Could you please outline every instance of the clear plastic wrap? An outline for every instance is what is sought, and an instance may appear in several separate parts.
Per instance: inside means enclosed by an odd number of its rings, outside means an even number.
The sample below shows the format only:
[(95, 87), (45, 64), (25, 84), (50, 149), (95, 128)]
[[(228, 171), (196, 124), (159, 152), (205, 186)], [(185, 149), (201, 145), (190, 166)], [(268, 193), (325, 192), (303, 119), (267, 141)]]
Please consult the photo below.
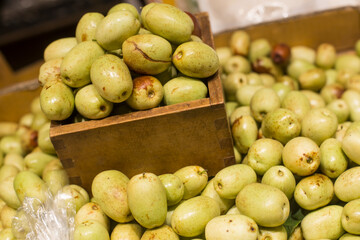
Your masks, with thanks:
[(200, 11), (205, 11), (209, 13), (213, 33), (215, 34), (223, 31), (235, 29), (259, 23), (296, 16), (297, 15), (310, 13), (323, 10), (346, 6), (359, 6), (360, 0), (330, 0), (326, 1), (320, 0), (312, 0), (314, 1), (302, 0), (293, 1), (285, 0), (255, 0), (251, 1), (243, 0), (227, 0), (223, 1), (215, 0), (198, 0), (198, 6)]
[(60, 192), (54, 197), (50, 192), (46, 192), (47, 196), (45, 202), (41, 203), (39, 199), (26, 197), (23, 202), (22, 206), (17, 210), (17, 214), (13, 220), (12, 226), (14, 234), (17, 239), (32, 240), (72, 240), (75, 226), (74, 221), (76, 212), (74, 204), (70, 201), (71, 197), (67, 194)]

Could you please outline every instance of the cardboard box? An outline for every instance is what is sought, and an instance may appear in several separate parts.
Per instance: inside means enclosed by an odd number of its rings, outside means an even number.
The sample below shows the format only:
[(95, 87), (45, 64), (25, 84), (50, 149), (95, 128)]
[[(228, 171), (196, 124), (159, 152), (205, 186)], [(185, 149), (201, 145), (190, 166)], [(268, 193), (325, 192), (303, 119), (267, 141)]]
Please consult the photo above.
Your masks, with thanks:
[[(208, 170), (208, 175), (213, 176), (224, 167), (235, 163), (232, 140), (225, 110), (223, 92), (220, 77), (216, 74), (208, 80), (209, 97), (199, 100), (167, 106), (158, 107), (150, 110), (134, 112), (110, 117), (100, 120), (94, 120), (80, 123), (64, 124), (60, 122), (53, 122), (50, 131), (50, 136), (59, 157), (70, 178), (71, 183), (79, 184), (90, 191), (93, 178), (101, 171), (112, 169), (120, 170), (129, 177), (144, 172), (151, 172), (156, 174), (171, 173), (185, 166), (192, 165), (199, 165)], [(197, 14), (197, 18), (202, 30), (202, 40), (213, 47), (213, 39), (207, 13)]]

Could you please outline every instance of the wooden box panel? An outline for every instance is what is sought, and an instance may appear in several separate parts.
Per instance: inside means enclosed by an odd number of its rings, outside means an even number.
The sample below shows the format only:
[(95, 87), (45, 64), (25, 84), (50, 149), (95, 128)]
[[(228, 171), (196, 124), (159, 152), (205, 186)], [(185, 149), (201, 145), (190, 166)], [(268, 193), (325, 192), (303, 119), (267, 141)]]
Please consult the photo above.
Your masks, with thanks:
[[(220, 77), (216, 74), (208, 80), (209, 98), (167, 106), (160, 107), (145, 111), (132, 112), (127, 114), (114, 116), (103, 119), (65, 125), (60, 122), (52, 122), (50, 136), (58, 155), (69, 175), (71, 182), (83, 186), (86, 190), (90, 191), (92, 180), (99, 172), (110, 169), (116, 169), (121, 171), (129, 177), (142, 172), (152, 172), (156, 174), (171, 173), (186, 165), (199, 165), (207, 169), (210, 176), (214, 176), (219, 170), (235, 162), (231, 134), (225, 111), (223, 92)], [(207, 13), (201, 13), (196, 15), (202, 30), (202, 40), (213, 47), (213, 41)]]
[[(336, 9), (317, 12), (272, 22), (261, 24), (256, 24), (242, 29), (247, 31), (252, 39), (263, 38), (267, 38), (271, 44), (281, 43), (285, 43), (291, 46), (304, 45), (312, 48), (316, 48), (322, 43), (329, 43), (334, 45), (338, 51), (343, 51), (353, 49), (356, 41), (360, 38), (360, 19), (359, 8), (353, 7), (346, 7)], [(217, 47), (228, 46), (231, 35), (234, 30), (221, 33), (214, 36), (215, 46)]]

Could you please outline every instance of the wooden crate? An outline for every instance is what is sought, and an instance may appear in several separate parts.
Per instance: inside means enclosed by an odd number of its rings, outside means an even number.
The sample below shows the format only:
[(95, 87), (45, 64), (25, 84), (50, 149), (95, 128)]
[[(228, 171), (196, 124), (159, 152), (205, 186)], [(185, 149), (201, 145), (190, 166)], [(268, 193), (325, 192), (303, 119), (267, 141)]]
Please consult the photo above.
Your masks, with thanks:
[[(231, 134), (225, 111), (223, 92), (220, 77), (216, 74), (208, 80), (209, 97), (199, 100), (167, 106), (163, 106), (145, 111), (134, 112), (122, 115), (112, 116), (104, 119), (70, 124), (65, 124), (53, 121), (50, 131), (50, 136), (59, 157), (70, 178), (71, 183), (79, 184), (89, 191), (93, 179), (99, 172), (110, 169), (116, 169), (121, 171), (129, 177), (144, 172), (152, 172), (156, 174), (171, 173), (186, 165), (199, 165), (207, 169), (210, 176), (214, 176), (220, 169), (235, 163)], [(197, 18), (201, 28), (203, 41), (213, 46), (213, 38), (207, 13), (199, 13)]]
[(9, 121), (18, 122), (21, 117), (26, 114), (30, 112), (30, 104), (32, 100), (38, 97), (41, 89), (39, 86), (37, 78), (39, 73), (39, 68), (44, 61), (40, 60), (29, 65), (17, 71), (13, 70), (1, 52), (0, 53), (0, 121)]
[[(346, 51), (350, 49), (354, 49), (355, 42), (360, 38), (360, 15), (359, 8), (355, 7), (345, 7), (335, 9), (306, 14), (286, 19), (260, 24), (258, 24), (243, 28), (250, 35), (251, 39), (264, 38), (268, 39), (272, 45), (279, 43), (285, 43), (291, 46), (302, 45), (316, 49), (321, 43), (329, 43), (334, 45), (338, 51)], [(229, 42), (231, 35), (235, 30), (231, 30), (215, 35), (214, 38), (215, 46), (218, 47), (229, 46)]]

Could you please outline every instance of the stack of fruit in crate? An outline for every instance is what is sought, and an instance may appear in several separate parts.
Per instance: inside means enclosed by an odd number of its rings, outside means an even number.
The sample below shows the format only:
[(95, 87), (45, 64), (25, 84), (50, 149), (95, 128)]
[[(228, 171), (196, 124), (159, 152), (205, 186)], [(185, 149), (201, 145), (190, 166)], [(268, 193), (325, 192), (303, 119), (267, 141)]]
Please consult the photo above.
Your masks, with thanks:
[[(360, 239), (360, 222), (358, 216), (360, 212), (360, 140), (359, 124), (360, 96), (359, 80), (360, 68), (360, 43), (356, 44), (354, 52), (339, 55), (331, 44), (324, 43), (315, 50), (304, 46), (291, 47), (280, 43), (273, 48), (265, 38), (252, 40), (245, 31), (237, 31), (232, 36), (229, 48), (217, 48), (222, 72), (222, 79), (227, 101), (226, 106), (234, 141), (237, 164), (224, 168), (211, 179), (201, 166), (187, 166), (176, 171), (158, 176), (150, 172), (140, 173), (130, 178), (117, 169), (100, 172), (93, 180), (91, 193), (87, 193), (81, 186), (68, 185), (68, 179), (49, 139), (49, 113), (46, 108), (48, 90), (60, 87), (63, 91), (54, 90), (55, 101), (60, 105), (67, 101), (72, 107), (78, 95), (87, 86), (74, 90), (75, 100), (71, 100), (74, 93), (64, 82), (69, 81), (61, 70), (62, 64), (57, 67), (50, 67), (49, 76), (58, 76), (55, 80), (43, 80), (44, 92), (41, 97), (41, 111), (39, 98), (32, 103), (32, 112), (21, 119), (19, 123), (0, 123), (0, 157), (2, 164), (0, 171), (0, 197), (3, 205), (0, 216), (3, 229), (0, 233), (0, 239), (25, 239), (43, 228), (32, 229), (24, 220), (23, 204), (27, 197), (37, 198), (42, 204), (48, 197), (47, 188), (52, 195), (67, 194), (69, 203), (76, 215), (68, 221), (74, 223), (74, 240), (100, 240), (201, 239), (215, 240), (230, 239), (254, 240), (261, 239)], [(112, 48), (107, 54), (101, 53), (100, 60), (117, 57)], [(141, 11), (148, 17), (152, 8), (165, 5), (150, 4)], [(65, 113), (68, 108), (59, 107), (63, 112), (54, 111), (55, 115)], [(124, 14), (136, 22), (136, 15)], [(185, 76), (190, 74), (176, 65), (175, 65)], [(143, 20), (145, 28), (151, 28), (148, 22)], [(213, 74), (214, 68), (206, 76)], [(35, 205), (34, 212), (40, 207)], [(122, 60), (116, 60), (123, 66)]]
[[(234, 142), (234, 149), (237, 162), (250, 166), (256, 173), (261, 183), (277, 187), (285, 193), (291, 204), (291, 215), (285, 225), (292, 232), (297, 225), (296, 234), (301, 232), (304, 239), (340, 239), (358, 239), (359, 237), (351, 236), (360, 234), (360, 225), (356, 214), (360, 212), (359, 203), (360, 193), (358, 189), (360, 182), (359, 140), (360, 80), (360, 40), (356, 43), (352, 51), (337, 53), (335, 47), (328, 43), (321, 44), (315, 49), (300, 45), (291, 47), (284, 43), (279, 43), (273, 46), (265, 38), (253, 39), (244, 31), (239, 30), (232, 34), (228, 47), (222, 47), (217, 49), (222, 71), (221, 75), (226, 99), (226, 108), (230, 123)], [(240, 212), (249, 216), (248, 211), (238, 205)], [(262, 204), (266, 205), (268, 196), (264, 197)], [(271, 211), (261, 211), (262, 217)], [(254, 218), (258, 225), (265, 225)], [(241, 190), (237, 199), (243, 194), (244, 190)], [(344, 232), (348, 233), (341, 237)]]
[(135, 110), (144, 110), (156, 107), (162, 104), (169, 105), (204, 98), (208, 95), (206, 79), (216, 73), (219, 67), (219, 61), (214, 49), (202, 42), (201, 38), (191, 34), (200, 32), (196, 18), (171, 5), (154, 3), (146, 5), (142, 10), (140, 15), (135, 7), (126, 3), (122, 3), (111, 8), (105, 17), (99, 13), (88, 13), (83, 16), (78, 23), (75, 37), (59, 39), (49, 44), (44, 53), (45, 64), (40, 68), (39, 79), (43, 89), (40, 95), (42, 109), (47, 117), (52, 120), (63, 120), (69, 118), (75, 110), (86, 119), (99, 119), (109, 116), (114, 108), (114, 112), (123, 113), (119, 109), (124, 109), (124, 104)]

